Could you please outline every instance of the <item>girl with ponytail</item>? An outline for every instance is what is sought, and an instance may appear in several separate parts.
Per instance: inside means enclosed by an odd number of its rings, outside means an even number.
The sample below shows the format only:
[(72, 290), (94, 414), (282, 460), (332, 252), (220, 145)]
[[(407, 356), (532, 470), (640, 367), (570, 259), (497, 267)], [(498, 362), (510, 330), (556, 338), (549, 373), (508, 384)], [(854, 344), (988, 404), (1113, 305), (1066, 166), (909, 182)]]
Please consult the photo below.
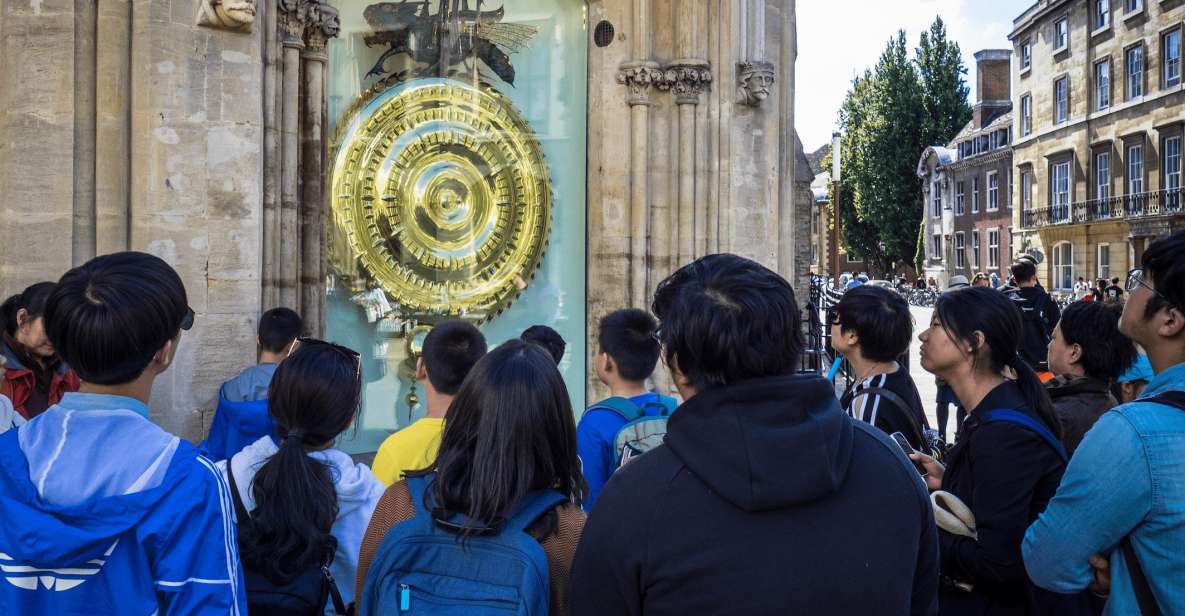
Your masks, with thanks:
[(939, 598), (941, 615), (1019, 615), (1089, 613), (1085, 596), (1052, 594), (1033, 585), (1028, 579), (1021, 556), (1021, 544), (1025, 531), (1052, 499), (1067, 464), (1060, 441), (1061, 429), (1046, 391), (1031, 368), (1018, 355), (1023, 330), (1021, 312), (1006, 296), (990, 288), (968, 288), (948, 292), (939, 297), (929, 328), (920, 334), (922, 367), (946, 380), (969, 411), (960, 440), (946, 457), (947, 467), (920, 453), (911, 456), (926, 468), (928, 488), (951, 493), (967, 506), (974, 516), (975, 537), (939, 530), (941, 584)]
[[(277, 368), (268, 391), (269, 413), (275, 421), (279, 438), (263, 437), (228, 460), (218, 463), (248, 515), (238, 515), (238, 541), (248, 584), (248, 602), (252, 613), (277, 611), (253, 602), (252, 575), (260, 576), (276, 587), (292, 583), (295, 579), (333, 555), (330, 570), (345, 603), (351, 603), (360, 542), (384, 488), (367, 466), (355, 463), (348, 454), (332, 448), (335, 438), (354, 423), (360, 407), (362, 385), (358, 353), (339, 345), (303, 338), (293, 353)], [(333, 613), (332, 603), (326, 605), (326, 613)]]

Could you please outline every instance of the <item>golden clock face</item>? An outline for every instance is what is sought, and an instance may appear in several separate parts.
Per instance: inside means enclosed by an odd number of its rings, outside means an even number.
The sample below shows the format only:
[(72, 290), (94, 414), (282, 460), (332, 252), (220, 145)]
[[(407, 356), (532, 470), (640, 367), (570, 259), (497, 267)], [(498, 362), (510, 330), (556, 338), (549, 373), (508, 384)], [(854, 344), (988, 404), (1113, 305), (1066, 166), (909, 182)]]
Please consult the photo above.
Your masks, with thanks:
[(344, 117), (333, 160), (331, 187), (332, 220), (361, 269), (396, 302), (401, 314), (443, 317), (460, 316), (483, 322), (505, 309), (523, 290), (540, 263), (548, 241), (552, 203), (551, 179), (542, 149), (527, 121), (508, 99), (489, 86), (476, 86), (449, 79), (420, 79), (384, 88)]

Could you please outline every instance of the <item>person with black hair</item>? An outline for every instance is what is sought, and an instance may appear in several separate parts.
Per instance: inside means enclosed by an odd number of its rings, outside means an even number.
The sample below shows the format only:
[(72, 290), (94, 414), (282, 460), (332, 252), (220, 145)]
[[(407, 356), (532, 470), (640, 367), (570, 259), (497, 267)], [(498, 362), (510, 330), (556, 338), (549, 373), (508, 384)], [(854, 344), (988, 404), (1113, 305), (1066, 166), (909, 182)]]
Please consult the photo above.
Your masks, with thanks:
[[(327, 562), (344, 605), (353, 601), (358, 552), (365, 529), (384, 489), (368, 467), (354, 462), (348, 453), (332, 448), (335, 439), (355, 423), (360, 408), (362, 386), (360, 356), (351, 349), (320, 340), (300, 339), (295, 350), (277, 366), (267, 392), (268, 409), (278, 429), (278, 443), (265, 435), (217, 466), (231, 485), (238, 515), (238, 543), (246, 575), (249, 608), (252, 613), (274, 613), (277, 606), (255, 590), (303, 583), (302, 573), (309, 569), (317, 570)], [(332, 603), (312, 606), (316, 612), (334, 613)], [(314, 591), (312, 595), (324, 600), (326, 596)]]
[(942, 583), (939, 598), (940, 613), (959, 616), (1064, 613), (1056, 610), (1077, 605), (1084, 597), (1061, 597), (1035, 587), (1027, 581), (1019, 547), (1025, 531), (1053, 496), (1066, 465), (1059, 424), (1047, 394), (1031, 367), (1018, 356), (1021, 332), (1021, 314), (1014, 303), (993, 289), (969, 288), (945, 293), (938, 299), (929, 328), (919, 334), (921, 367), (943, 377), (970, 411), (963, 427), (963, 436), (948, 454), (946, 467), (921, 453), (910, 456), (924, 465), (928, 487), (953, 495), (969, 508), (974, 520), (964, 521), (978, 531), (969, 536), (944, 523), (939, 534)]
[(865, 284), (846, 292), (832, 311), (831, 338), (833, 348), (849, 361), (856, 381), (841, 397), (841, 405), (850, 416), (876, 426), (887, 434), (901, 432), (915, 449), (927, 452), (928, 446), (924, 431), (928, 427), (919, 393), (909, 373), (897, 363), (897, 358), (908, 350), (913, 330), (913, 319), (904, 298), (890, 290)]
[(520, 339), (526, 342), (536, 344), (544, 348), (553, 358), (556, 364), (559, 365), (564, 355), (567, 344), (561, 335), (554, 329), (545, 325), (532, 325), (522, 332)]
[(1020, 357), (1037, 373), (1048, 373), (1047, 348), (1053, 329), (1060, 317), (1059, 307), (1050, 294), (1041, 287), (1037, 279), (1036, 264), (1030, 259), (1018, 259), (1010, 269), (1017, 286), (1005, 292), (1005, 296), (1015, 304), (1022, 316), (1023, 335), (1020, 340)]
[(268, 392), (272, 378), (278, 366), (292, 351), (303, 328), (303, 321), (295, 311), (282, 306), (265, 311), (260, 317), (257, 331), (258, 363), (245, 369), (236, 376), (222, 384), (219, 390), (219, 401), (207, 437), (201, 446), (207, 456), (216, 462), (227, 459), (265, 435), (276, 439), (275, 425), (268, 411)]
[(702, 257), (676, 271), (656, 288), (653, 305), (663, 356), (684, 402), (670, 420), (665, 442), (617, 471), (591, 512), (573, 566), (573, 613), (579, 615), (628, 614), (933, 614), (938, 577), (935, 523), (923, 482), (898, 445), (876, 428), (842, 413), (831, 383), (817, 374), (796, 374), (804, 345), (800, 312), (793, 289), (783, 277), (755, 262), (729, 253)]
[(584, 501), (585, 511), (591, 510), (603, 487), (617, 468), (629, 460), (632, 455), (645, 453), (637, 438), (626, 436), (618, 440), (627, 425), (651, 428), (645, 432), (652, 443), (661, 442), (666, 426), (666, 419), (679, 405), (674, 398), (649, 390), (646, 383), (654, 371), (659, 359), (660, 344), (656, 335), (657, 323), (652, 315), (640, 309), (621, 309), (611, 312), (600, 320), (598, 332), (599, 351), (594, 360), (594, 368), (597, 378), (610, 390), (610, 397), (593, 404), (582, 415), (577, 427), (577, 439), (584, 475), (589, 487), (588, 497)]
[(1132, 341), (1120, 332), (1118, 326), (1121, 310), (1117, 304), (1092, 302), (1074, 302), (1064, 310), (1051, 338), (1048, 349), (1049, 368), (1056, 376), (1045, 384), (1063, 429), (1062, 440), (1068, 455), (1072, 456), (1083, 437), (1100, 416), (1119, 403), (1111, 394), (1111, 385), (1135, 362), (1137, 351)]
[(1185, 594), (1180, 591), (1185, 575), (1185, 471), (1185, 329), (1185, 231), (1179, 231), (1149, 244), (1141, 258), (1141, 266), (1128, 273), (1127, 295), (1118, 329), (1146, 351), (1153, 375), (1138, 400), (1118, 406), (1102, 416), (1083, 438), (1051, 504), (1025, 534), (1024, 555), (1028, 574), (1037, 585), (1059, 593), (1073, 592), (1088, 588), (1109, 596), (1105, 614), (1185, 614)]
[(1104, 291), (1108, 286), (1107, 280), (1100, 278), (1095, 281), (1094, 287), (1092, 290), (1092, 296), (1095, 301), (1104, 301), (1105, 297), (1105, 293)]
[(82, 613), (236, 615), (247, 612), (228, 488), (217, 468), (191, 445), (149, 421), (149, 399), (154, 381), (173, 364), (182, 333), (195, 322), (180, 276), (160, 258), (143, 253), (125, 252), (101, 256), (65, 273), (45, 303), (45, 330), (56, 351), (79, 375), (82, 386), (24, 426), (0, 435), (0, 555), (8, 582), (0, 585), (0, 605), (11, 614), (69, 614)]
[(21, 293), (9, 297), (0, 307), (0, 355), (4, 360), (4, 365), (0, 366), (0, 395), (9, 399), (18, 415), (13, 420), (22, 424), (60, 401), (64, 394), (78, 390), (80, 383), (78, 376), (57, 354), (45, 331), (44, 312), (46, 302), (56, 285), (51, 282), (42, 282), (30, 286)]
[(421, 354), (417, 361), (415, 375), (425, 392), (426, 415), (387, 437), (378, 449), (374, 461), (374, 473), (383, 484), (389, 486), (402, 479), (408, 471), (426, 469), (435, 460), (451, 403), (469, 372), (487, 352), (487, 342), (476, 326), (466, 321), (450, 320), (434, 326), (424, 339)]
[(1113, 277), (1111, 280), (1109, 285), (1104, 289), (1103, 294), (1104, 300), (1110, 302), (1118, 302), (1122, 303), (1124, 298), (1124, 291), (1120, 284), (1120, 277)]
[[(587, 493), (577, 453), (576, 429), (567, 388), (550, 355), (537, 345), (510, 339), (477, 361), (452, 401), (438, 454), (428, 469), (413, 472), (386, 490), (368, 527), (360, 553), (357, 583), (360, 614), (380, 614), (381, 606), (400, 603), (431, 613), (432, 604), (419, 593), (429, 593), (444, 598), (457, 614), (476, 596), (456, 597), (449, 592), (492, 577), (503, 582), (516, 574), (484, 558), (498, 551), (464, 550), (484, 537), (511, 540), (507, 535), (523, 528), (533, 546), (540, 543), (547, 567), (549, 596), (518, 596), (518, 601), (539, 601), (550, 608), (538, 613), (565, 616), (569, 608), (569, 568), (586, 519), (579, 505)], [(400, 570), (387, 569), (388, 559), (405, 557), (413, 547), (387, 535), (413, 532), (417, 528), (447, 529), (443, 535), (462, 550), (441, 550)], [(525, 515), (522, 508), (550, 497), (540, 515)], [(393, 580), (408, 593), (403, 598), (384, 595)], [(409, 574), (417, 577), (418, 584), (398, 584), (398, 577)]]

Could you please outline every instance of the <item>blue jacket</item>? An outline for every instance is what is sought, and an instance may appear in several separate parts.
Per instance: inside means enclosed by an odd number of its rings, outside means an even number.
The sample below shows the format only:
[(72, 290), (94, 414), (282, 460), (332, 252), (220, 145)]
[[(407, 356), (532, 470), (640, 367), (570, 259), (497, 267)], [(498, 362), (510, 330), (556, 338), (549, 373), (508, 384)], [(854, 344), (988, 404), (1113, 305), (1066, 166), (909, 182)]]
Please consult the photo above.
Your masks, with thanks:
[(34, 420), (0, 436), (0, 578), (0, 614), (126, 614), (245, 615), (246, 603), (229, 491), (218, 470), (193, 447), (147, 420), (148, 409), (141, 402), (118, 396), (71, 393)]
[[(584, 511), (590, 511), (595, 503), (603, 487), (615, 470), (615, 457), (614, 442), (617, 434), (627, 422), (621, 415), (614, 411), (598, 407), (595, 403), (581, 417), (577, 427), (578, 454), (581, 460), (583, 474), (588, 484), (588, 496), (583, 502)], [(652, 392), (647, 393), (629, 398), (629, 401), (641, 407), (648, 403), (658, 402), (671, 411), (679, 405), (675, 399)], [(646, 407), (646, 415), (657, 416), (658, 410)]]
[[(1156, 403), (1134, 402), (1118, 406), (1101, 417), (1079, 445), (1050, 504), (1026, 532), (1022, 548), (1027, 572), (1036, 585), (1064, 594), (1086, 588), (1094, 576), (1087, 559), (1094, 553), (1110, 554), (1112, 588), (1105, 614), (1122, 615), (1138, 613), (1128, 567), (1118, 546), (1128, 534), (1164, 614), (1185, 614), (1185, 524), (1185, 411)], [(1177, 364), (1152, 378), (1141, 397), (1147, 398), (1168, 390), (1185, 390), (1185, 364)]]
[(269, 414), (267, 397), (268, 387), (277, 367), (277, 364), (260, 364), (247, 369), (221, 386), (219, 393), (219, 402), (206, 439), (200, 446), (204, 454), (215, 462), (227, 459), (266, 435), (276, 441), (276, 424)]

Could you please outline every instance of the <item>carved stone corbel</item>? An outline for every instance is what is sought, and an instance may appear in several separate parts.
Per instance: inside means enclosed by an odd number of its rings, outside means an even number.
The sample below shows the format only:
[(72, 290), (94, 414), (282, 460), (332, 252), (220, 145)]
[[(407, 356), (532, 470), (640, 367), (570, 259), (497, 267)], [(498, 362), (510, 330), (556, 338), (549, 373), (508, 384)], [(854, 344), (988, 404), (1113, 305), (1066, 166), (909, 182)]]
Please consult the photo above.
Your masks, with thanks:
[(251, 32), (256, 14), (256, 0), (197, 0), (197, 25), (212, 28), (245, 33)]
[(712, 80), (711, 68), (708, 62), (701, 60), (677, 60), (663, 69), (663, 75), (661, 81), (657, 84), (660, 90), (672, 90), (675, 96), (676, 103), (680, 105), (695, 105), (699, 103), (699, 95), (710, 87)]
[(770, 94), (772, 86), (775, 80), (775, 69), (772, 63), (764, 61), (750, 61), (738, 63), (738, 100), (743, 104), (755, 107), (759, 106)]
[(306, 12), (304, 39), (305, 46), (304, 57), (315, 57), (322, 60), (326, 60), (326, 48), (328, 39), (336, 37), (340, 31), (340, 17), (337, 9), (324, 2), (317, 1), (308, 3)]
[(279, 23), (282, 46), (300, 49), (304, 47), (304, 34), (309, 8), (309, 0), (278, 0), (279, 12)]
[(652, 104), (650, 97), (650, 88), (659, 84), (663, 77), (663, 73), (656, 62), (643, 61), (623, 64), (617, 75), (617, 82), (627, 86), (629, 94), (628, 102), (631, 106)]

